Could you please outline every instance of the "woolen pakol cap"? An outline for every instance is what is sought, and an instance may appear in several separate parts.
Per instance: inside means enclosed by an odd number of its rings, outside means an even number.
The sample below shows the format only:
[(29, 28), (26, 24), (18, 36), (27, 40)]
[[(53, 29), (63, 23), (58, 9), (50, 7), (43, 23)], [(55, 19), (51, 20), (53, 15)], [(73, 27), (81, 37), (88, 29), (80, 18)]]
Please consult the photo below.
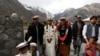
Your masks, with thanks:
[(19, 44), (15, 47), (19, 49), (24, 47), (28, 45), (27, 42), (23, 42)]
[(32, 19), (36, 18), (35, 19), (40, 17), (37, 15), (36, 15), (32, 17)]
[(54, 20), (51, 18), (47, 18), (47, 21), (52, 20), (50, 21)]
[(60, 20), (66, 20), (66, 17), (61, 17)]
[(19, 15), (17, 13), (13, 13), (12, 12), (11, 17), (17, 17)]
[(75, 16), (78, 18), (80, 17), (81, 19), (81, 16), (79, 15)]
[(29, 44), (31, 45), (29, 46), (35, 46), (36, 48), (37, 44), (33, 42)]

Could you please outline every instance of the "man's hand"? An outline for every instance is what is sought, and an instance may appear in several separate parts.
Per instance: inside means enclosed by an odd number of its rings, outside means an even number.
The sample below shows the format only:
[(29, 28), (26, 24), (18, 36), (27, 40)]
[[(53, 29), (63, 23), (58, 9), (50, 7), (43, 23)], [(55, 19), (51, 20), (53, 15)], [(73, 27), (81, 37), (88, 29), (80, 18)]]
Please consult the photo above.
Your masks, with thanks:
[(44, 44), (43, 44), (42, 48), (43, 46), (43, 48), (44, 50), (46, 45)]
[(91, 46), (89, 42), (86, 43), (86, 48), (90, 48)]
[(74, 36), (72, 36), (72, 39), (74, 39)]
[(97, 43), (97, 48), (99, 52), (100, 50), (100, 44)]
[(58, 48), (58, 44), (56, 44), (55, 46), (56, 50)]

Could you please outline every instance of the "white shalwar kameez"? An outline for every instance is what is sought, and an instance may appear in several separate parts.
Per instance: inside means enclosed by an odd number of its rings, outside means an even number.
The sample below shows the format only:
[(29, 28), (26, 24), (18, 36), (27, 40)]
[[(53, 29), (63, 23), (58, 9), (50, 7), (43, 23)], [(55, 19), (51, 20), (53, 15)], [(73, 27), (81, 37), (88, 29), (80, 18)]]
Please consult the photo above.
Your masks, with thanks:
[(44, 27), (44, 33), (43, 42), (45, 45), (45, 55), (48, 56), (56, 56), (56, 50), (55, 52), (56, 48), (55, 47), (58, 42), (58, 37), (57, 30), (56, 26), (48, 25)]

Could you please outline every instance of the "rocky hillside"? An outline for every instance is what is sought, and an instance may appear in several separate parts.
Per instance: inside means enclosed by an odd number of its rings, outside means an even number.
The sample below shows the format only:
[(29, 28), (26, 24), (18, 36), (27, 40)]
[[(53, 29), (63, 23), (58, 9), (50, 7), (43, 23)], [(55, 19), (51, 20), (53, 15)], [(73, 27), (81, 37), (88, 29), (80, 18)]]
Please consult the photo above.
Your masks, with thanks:
[(81, 15), (83, 20), (85, 18), (86, 18), (93, 15), (100, 15), (100, 3), (92, 3), (94, 4), (86, 5), (83, 7), (77, 9), (71, 8), (66, 10), (62, 13), (56, 14), (54, 18), (56, 19), (60, 19), (57, 17), (63, 16), (67, 17), (68, 20), (74, 22), (72, 21), (76, 21), (74, 19), (76, 15)]
[(42, 17), (46, 17), (46, 15), (44, 13), (37, 10), (38, 11), (32, 11), (32, 12), (28, 10), (17, 0), (0, 0), (0, 15), (5, 15), (9, 16), (13, 13), (17, 13), (24, 21), (31, 21), (31, 17), (36, 14), (38, 15), (39, 13), (39, 15), (42, 14), (44, 14), (40, 16)]
[(32, 13), (36, 15), (42, 16), (40, 17), (40, 21), (44, 21), (46, 18), (46, 12), (45, 14), (46, 10), (43, 10), (45, 9), (38, 7), (40, 8), (35, 8), (27, 6), (23, 6)]

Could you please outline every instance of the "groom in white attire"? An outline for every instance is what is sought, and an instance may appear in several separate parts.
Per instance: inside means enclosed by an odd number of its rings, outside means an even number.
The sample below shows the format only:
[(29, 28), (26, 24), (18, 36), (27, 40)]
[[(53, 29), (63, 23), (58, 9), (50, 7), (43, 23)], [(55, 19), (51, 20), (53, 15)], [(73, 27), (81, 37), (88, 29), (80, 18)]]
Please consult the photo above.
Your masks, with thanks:
[(53, 25), (53, 21), (50, 17), (50, 19), (47, 19), (47, 24), (44, 28), (44, 33), (43, 42), (45, 49), (45, 55), (48, 56), (56, 56), (56, 47), (58, 43), (58, 37), (57, 30), (56, 26)]

